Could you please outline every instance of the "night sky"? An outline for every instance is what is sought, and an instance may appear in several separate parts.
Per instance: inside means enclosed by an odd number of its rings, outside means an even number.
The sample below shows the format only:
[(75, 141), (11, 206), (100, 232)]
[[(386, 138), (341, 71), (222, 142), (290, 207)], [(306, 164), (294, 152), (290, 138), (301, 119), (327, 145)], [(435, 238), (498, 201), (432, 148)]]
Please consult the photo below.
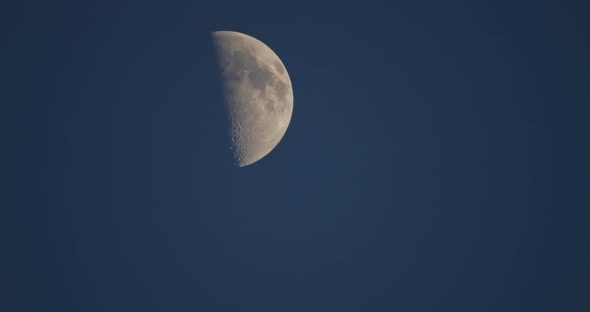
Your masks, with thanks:
[[(0, 102), (2, 181), (0, 311), (118, 312), (185, 311), (318, 311), (362, 312), (391, 311), (590, 311), (590, 220), (589, 31), (587, 6), (571, 1), (405, 1), (382, 5), (307, 4), (261, 5), (171, 3), (52, 1), (25, 4), (0, 3)], [(293, 83), (294, 109), (290, 125), (279, 145), (261, 161), (243, 168), (232, 167), (221, 138), (220, 89), (210, 32), (229, 29), (251, 35), (268, 45), (282, 59)]]

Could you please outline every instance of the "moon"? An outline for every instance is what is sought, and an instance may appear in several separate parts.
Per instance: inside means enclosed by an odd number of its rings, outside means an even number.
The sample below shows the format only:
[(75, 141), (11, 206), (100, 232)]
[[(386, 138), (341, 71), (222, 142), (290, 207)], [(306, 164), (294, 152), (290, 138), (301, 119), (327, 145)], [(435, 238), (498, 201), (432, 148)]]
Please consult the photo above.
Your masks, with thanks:
[(255, 163), (271, 152), (278, 144), (285, 134), (291, 119), (293, 108), (293, 92), (290, 78), (284, 65), (277, 55), (266, 45), (257, 39), (242, 33), (230, 31), (216, 31), (211, 34), (213, 41), (223, 86), (223, 97), (230, 126), (229, 133), (231, 140), (230, 148), (233, 154), (235, 167), (243, 167)]

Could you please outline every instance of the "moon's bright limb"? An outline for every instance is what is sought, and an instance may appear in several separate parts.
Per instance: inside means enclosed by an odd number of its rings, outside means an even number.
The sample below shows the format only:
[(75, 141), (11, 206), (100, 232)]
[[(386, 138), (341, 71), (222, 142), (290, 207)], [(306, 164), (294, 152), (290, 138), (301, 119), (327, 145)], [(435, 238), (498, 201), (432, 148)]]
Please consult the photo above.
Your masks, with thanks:
[(250, 36), (241, 33), (229, 31), (217, 31), (212, 33), (222, 78), (224, 90), (224, 98), (231, 125), (230, 129), (231, 145), (236, 166), (241, 167), (249, 165), (261, 159), (274, 149), (285, 133), (289, 124), (293, 109), (293, 92), (290, 78), (282, 62), (270, 48), (260, 41)]

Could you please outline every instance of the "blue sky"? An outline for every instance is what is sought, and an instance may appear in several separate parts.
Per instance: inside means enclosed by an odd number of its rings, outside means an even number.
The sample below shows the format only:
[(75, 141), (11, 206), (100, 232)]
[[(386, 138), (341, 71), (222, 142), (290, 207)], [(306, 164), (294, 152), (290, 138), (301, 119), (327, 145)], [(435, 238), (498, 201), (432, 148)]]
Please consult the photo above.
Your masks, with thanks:
[[(582, 4), (525, 1), (470, 4), (454, 1), (367, 5), (271, 5), (113, 4), (1, 5), (3, 93), (0, 99), (6, 169), (6, 261), (7, 311), (587, 311), (588, 276), (588, 130), (587, 25)], [(230, 167), (218, 125), (224, 123), (209, 33), (218, 29), (243, 32), (265, 42), (282, 59), (293, 83), (294, 109), (290, 127), (276, 149), (258, 163), (239, 169)]]

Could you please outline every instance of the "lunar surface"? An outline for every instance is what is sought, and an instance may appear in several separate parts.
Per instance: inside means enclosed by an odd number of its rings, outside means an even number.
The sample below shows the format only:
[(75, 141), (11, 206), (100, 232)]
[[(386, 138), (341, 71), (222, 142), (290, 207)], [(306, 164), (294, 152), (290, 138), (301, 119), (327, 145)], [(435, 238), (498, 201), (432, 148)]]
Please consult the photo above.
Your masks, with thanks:
[(285, 67), (278, 57), (270, 48), (260, 41), (250, 36), (241, 33), (229, 31), (218, 31), (211, 34), (213, 39), (223, 85), (225, 106), (230, 123), (229, 133), (231, 140), (231, 145), (236, 167), (243, 167), (251, 164), (263, 158), (275, 148), (284, 135), (289, 125), (293, 109), (293, 94), (291, 82)]

